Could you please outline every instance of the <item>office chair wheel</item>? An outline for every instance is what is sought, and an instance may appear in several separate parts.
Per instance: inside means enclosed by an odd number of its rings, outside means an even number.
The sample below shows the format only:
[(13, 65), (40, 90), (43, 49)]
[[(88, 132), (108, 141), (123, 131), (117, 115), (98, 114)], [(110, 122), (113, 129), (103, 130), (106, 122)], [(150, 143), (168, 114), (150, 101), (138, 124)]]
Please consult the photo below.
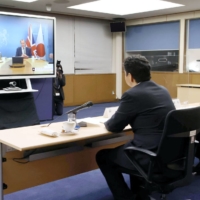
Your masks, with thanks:
[(167, 200), (166, 195), (164, 194), (162, 194), (160, 198), (162, 200)]

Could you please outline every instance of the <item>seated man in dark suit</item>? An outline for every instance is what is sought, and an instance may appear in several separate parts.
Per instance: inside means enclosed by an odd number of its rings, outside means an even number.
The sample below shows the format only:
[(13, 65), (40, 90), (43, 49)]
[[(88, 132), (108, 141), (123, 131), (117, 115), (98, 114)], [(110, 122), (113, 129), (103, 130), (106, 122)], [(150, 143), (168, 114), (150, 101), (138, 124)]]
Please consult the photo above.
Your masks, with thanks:
[[(105, 149), (98, 152), (96, 156), (96, 160), (99, 167), (102, 172), (113, 195), (115, 200), (135, 200), (140, 198), (137, 196), (139, 181), (136, 177), (135, 179), (135, 193), (129, 189), (122, 176), (122, 169), (130, 169), (134, 170), (133, 166), (130, 163), (124, 152), (124, 147), (133, 146), (144, 148), (153, 151), (157, 149), (164, 126), (165, 118), (169, 111), (174, 110), (175, 108), (171, 98), (167, 90), (163, 87), (150, 80), (151, 78), (150, 69), (150, 65), (146, 58), (140, 55), (136, 55), (126, 59), (124, 65), (125, 81), (131, 88), (122, 95), (119, 107), (115, 114), (105, 123), (106, 130), (116, 133), (121, 132), (127, 125), (131, 126), (134, 133), (134, 139), (126, 144), (113, 149)], [(144, 169), (144, 170), (148, 168), (149, 158), (144, 156), (144, 154), (136, 153), (132, 157), (137, 160)]]
[(18, 47), (16, 51), (16, 56), (21, 56), (25, 58), (30, 58), (32, 56), (31, 51), (31, 49), (27, 47), (26, 48), (26, 44), (24, 40), (20, 40), (21, 47)]

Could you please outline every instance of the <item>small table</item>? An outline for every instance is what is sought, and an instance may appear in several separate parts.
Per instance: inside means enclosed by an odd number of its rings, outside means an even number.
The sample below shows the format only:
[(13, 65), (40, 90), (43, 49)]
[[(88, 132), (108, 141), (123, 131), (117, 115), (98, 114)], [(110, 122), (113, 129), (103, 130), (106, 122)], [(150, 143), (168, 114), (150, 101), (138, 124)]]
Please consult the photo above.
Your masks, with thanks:
[(200, 85), (198, 84), (179, 84), (175, 85), (177, 86), (177, 97), (181, 102), (181, 103), (185, 102), (192, 103), (200, 102)]

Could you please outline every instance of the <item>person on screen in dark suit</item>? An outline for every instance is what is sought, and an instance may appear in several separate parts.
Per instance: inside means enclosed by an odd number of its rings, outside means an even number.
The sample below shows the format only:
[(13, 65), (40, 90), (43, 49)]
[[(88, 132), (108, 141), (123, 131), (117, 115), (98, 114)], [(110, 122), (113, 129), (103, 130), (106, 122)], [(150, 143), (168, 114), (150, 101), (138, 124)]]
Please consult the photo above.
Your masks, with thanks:
[[(105, 124), (106, 130), (116, 133), (121, 132), (127, 125), (131, 126), (134, 133), (134, 139), (124, 145), (117, 147), (118, 148), (100, 150), (96, 156), (96, 161), (107, 182), (108, 185), (113, 195), (115, 200), (131, 200), (140, 199), (139, 195), (137, 195), (139, 188), (139, 180), (135, 178), (134, 191), (131, 191), (124, 180), (120, 169), (134, 169), (126, 156), (123, 149), (129, 146), (134, 146), (144, 148), (153, 151), (157, 149), (164, 126), (165, 118), (169, 111), (174, 110), (175, 108), (171, 98), (166, 88), (157, 84), (151, 80), (150, 67), (148, 60), (145, 57), (138, 55), (126, 58), (124, 65), (125, 81), (131, 88), (122, 95), (118, 109), (116, 112)], [(149, 158), (143, 154), (136, 153), (132, 156), (142, 165), (144, 169), (147, 169), (149, 162)]]
[(20, 40), (21, 47), (18, 47), (16, 51), (16, 56), (21, 56), (25, 58), (30, 58), (32, 56), (31, 51), (31, 49), (27, 47), (26, 48), (26, 44), (24, 40), (22, 40), (24, 39)]
[(61, 115), (63, 114), (63, 101), (65, 97), (64, 98), (64, 94), (63, 87), (64, 87), (66, 83), (65, 80), (65, 76), (64, 76), (62, 67), (60, 63), (61, 63), (61, 61), (57, 61), (56, 66), (56, 78), (54, 78), (53, 86), (54, 90), (54, 114)]

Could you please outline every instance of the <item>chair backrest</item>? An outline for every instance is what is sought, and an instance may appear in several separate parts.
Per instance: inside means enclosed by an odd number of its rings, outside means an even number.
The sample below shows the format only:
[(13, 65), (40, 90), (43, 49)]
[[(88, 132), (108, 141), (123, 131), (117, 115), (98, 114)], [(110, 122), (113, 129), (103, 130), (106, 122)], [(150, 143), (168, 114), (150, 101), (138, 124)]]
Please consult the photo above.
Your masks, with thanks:
[[(194, 108), (185, 109), (179, 110), (174, 110), (169, 112), (165, 120), (165, 124), (162, 137), (158, 148), (157, 153), (158, 156), (160, 161), (164, 167), (171, 162), (185, 157), (186, 162), (188, 161), (188, 156), (190, 156), (190, 163), (194, 157), (194, 146), (196, 131), (200, 129), (200, 107), (196, 107)], [(185, 166), (187, 167), (187, 162)]]

